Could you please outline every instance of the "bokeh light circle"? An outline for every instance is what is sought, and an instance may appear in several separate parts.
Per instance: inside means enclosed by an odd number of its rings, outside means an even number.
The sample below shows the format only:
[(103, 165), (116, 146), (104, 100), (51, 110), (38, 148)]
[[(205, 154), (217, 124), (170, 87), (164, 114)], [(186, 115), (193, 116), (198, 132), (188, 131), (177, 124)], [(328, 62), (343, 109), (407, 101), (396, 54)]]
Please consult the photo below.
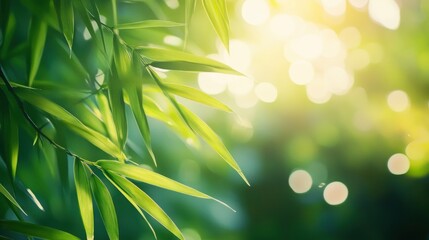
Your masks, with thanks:
[(387, 166), (390, 172), (395, 175), (401, 175), (407, 173), (410, 167), (410, 162), (407, 156), (403, 154), (399, 153), (398, 153), (391, 156), (388, 161)]
[(335, 181), (337, 182), (332, 182), (327, 185), (324, 190), (323, 195), (326, 202), (331, 205), (337, 205), (341, 204), (347, 199), (348, 195), (348, 189), (345, 184), (341, 182)]
[(269, 18), (270, 14), (270, 10), (269, 6), (266, 1), (260, 0), (247, 0), (243, 3), (242, 8), (242, 16), (244, 20), (248, 23), (252, 25), (262, 25)]
[(304, 193), (309, 191), (312, 185), (313, 181), (311, 176), (307, 171), (303, 170), (297, 170), (293, 172), (292, 172), (289, 177), (289, 185), (291, 188), (295, 193)]

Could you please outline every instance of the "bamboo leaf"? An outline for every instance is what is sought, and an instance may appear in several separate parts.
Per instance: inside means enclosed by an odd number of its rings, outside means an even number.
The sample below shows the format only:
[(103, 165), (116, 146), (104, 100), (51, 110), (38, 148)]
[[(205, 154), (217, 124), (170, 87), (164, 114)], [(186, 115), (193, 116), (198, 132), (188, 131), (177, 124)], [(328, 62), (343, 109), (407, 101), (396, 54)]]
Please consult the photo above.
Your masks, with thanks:
[(0, 186), (0, 193), (7, 198), (9, 202), (10, 202), (14, 205), (26, 215), (27, 215), (20, 205), (19, 204), (11, 194), (7, 190), (1, 183)]
[(113, 173), (119, 174), (131, 179), (139, 181), (162, 188), (180, 193), (191, 196), (206, 199), (210, 199), (218, 202), (229, 208), (229, 206), (219, 200), (212, 197), (197, 190), (180, 183), (164, 176), (144, 168), (134, 165), (126, 164), (115, 161), (109, 160), (97, 160), (97, 165), (108, 171), (115, 172)]
[(38, 70), (43, 53), (47, 32), (47, 26), (45, 22), (41, 20), (36, 17), (33, 17), (32, 20), (29, 33), (30, 51), (30, 62), (29, 73), (28, 78), (29, 76), (29, 83), (28, 81), (29, 86), (32, 86), (33, 82)]
[(39, 238), (53, 240), (63, 239), (72, 240), (79, 240), (79, 238), (69, 233), (56, 229), (40, 225), (33, 224), (25, 222), (17, 221), (4, 220), (0, 220), (0, 228), (7, 230), (12, 231)]
[(131, 88), (127, 88), (127, 93), (132, 111), (134, 115), (141, 134), (145, 142), (146, 147), (151, 157), (154, 162), (155, 166), (157, 165), (155, 156), (152, 149), (151, 142), (151, 138), (150, 131), (146, 115), (143, 107), (141, 98), (142, 92), (141, 87), (136, 87), (138, 88), (129, 87)]
[(216, 99), (205, 93), (197, 89), (183, 85), (167, 83), (162, 84), (170, 93), (204, 104), (227, 112), (232, 112), (232, 110), (227, 106)]
[(113, 68), (113, 75), (108, 84), (108, 88), (110, 104), (112, 111), (113, 118), (115, 126), (118, 139), (119, 147), (122, 149), (125, 143), (127, 136), (127, 126), (125, 109), (124, 96), (122, 87), (119, 81), (120, 81), (115, 70)]
[(229, 22), (228, 17), (225, 0), (202, 0), (203, 5), (206, 12), (216, 32), (220, 38), (222, 42), (227, 49), (229, 49)]
[(106, 177), (118, 190), (130, 203), (142, 217), (148, 225), (152, 232), (156, 240), (157, 238), (157, 237), (156, 233), (151, 224), (148, 220), (143, 212), (135, 202), (129, 195), (128, 193), (127, 193), (111, 179), (111, 174), (108, 173), (104, 171), (103, 172)]
[(239, 174), (246, 183), (250, 186), (250, 185), (244, 174), (222, 141), (219, 137), (207, 124), (191, 111), (184, 106), (180, 104), (180, 108), (192, 129), (206, 141), (225, 161)]
[(114, 240), (119, 239), (119, 235), (118, 224), (116, 213), (113, 201), (109, 192), (107, 188), (103, 183), (96, 175), (92, 174), (91, 177), (91, 184), (94, 196), (104, 224), (110, 240)]
[(94, 216), (90, 185), (88, 178), (87, 171), (84, 166), (79, 159), (75, 159), (74, 170), (74, 177), (77, 195), (80, 212), (81, 217), (83, 222), (86, 234), (86, 239), (94, 239)]
[(113, 115), (111, 111), (109, 103), (107, 97), (103, 94), (101, 93), (96, 95), (99, 108), (99, 109), (102, 114), (103, 121), (105, 125), (106, 129), (107, 134), (108, 133), (111, 140), (119, 145), (118, 138), (116, 130), (116, 127), (113, 119)]
[(154, 28), (160, 28), (177, 27), (184, 26), (184, 24), (170, 21), (160, 20), (147, 20), (143, 21), (119, 24), (116, 29), (123, 30), (137, 29)]
[(6, 162), (13, 180), (15, 179), (18, 161), (19, 147), (19, 129), (18, 122), (13, 117), (13, 113), (9, 102), (8, 105), (4, 112), (7, 114), (1, 119), (2, 129), (3, 133), (6, 138), (4, 142), (4, 150), (5, 154), (4, 159)]
[(128, 180), (120, 176), (113, 174), (109, 174), (110, 178), (121, 188), (129, 195), (131, 199), (133, 199), (136, 204), (155, 219), (157, 221), (172, 233), (178, 238), (183, 240), (184, 238), (180, 230), (166, 213), (162, 209), (157, 203), (144, 192), (131, 182)]
[(228, 66), (215, 60), (209, 58), (198, 56), (188, 53), (181, 51), (152, 47), (139, 47), (138, 50), (141, 55), (149, 60), (151, 65), (158, 68), (174, 70), (186, 71), (209, 72), (216, 72), (223, 73), (236, 74), (240, 75), (240, 73)]
[(73, 1), (69, 0), (61, 0), (60, 3), (60, 10), (61, 28), (68, 45), (71, 53), (72, 46), (73, 44), (74, 28), (74, 18)]
[(59, 120), (65, 123), (68, 128), (74, 132), (87, 140), (94, 145), (112, 156), (116, 157), (122, 161), (125, 157), (124, 153), (113, 143), (104, 135), (88, 127), (84, 124), (78, 119), (69, 112), (60, 106), (46, 98), (32, 91), (21, 89), (16, 89), (18, 94), (21, 99), (46, 112), (57, 118)]

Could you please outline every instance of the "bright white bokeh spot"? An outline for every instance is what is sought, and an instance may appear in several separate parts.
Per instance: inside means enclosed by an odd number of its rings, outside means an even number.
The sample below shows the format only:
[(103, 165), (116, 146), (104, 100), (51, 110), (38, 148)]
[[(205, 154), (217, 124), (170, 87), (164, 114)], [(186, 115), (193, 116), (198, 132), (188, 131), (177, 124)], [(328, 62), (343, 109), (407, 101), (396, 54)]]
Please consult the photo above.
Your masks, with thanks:
[(99, 69), (97, 69), (97, 72), (95, 76), (95, 79), (98, 85), (97, 87), (101, 86), (102, 85), (103, 85), (105, 79), (105, 75), (103, 71)]
[(228, 82), (228, 89), (232, 94), (237, 95), (245, 95), (249, 93), (253, 89), (254, 83), (253, 79), (244, 76), (226, 75), (225, 74), (225, 78)]
[(179, 6), (179, 1), (177, 0), (164, 0), (165, 4), (171, 9), (177, 9)]
[(252, 55), (251, 50), (249, 46), (246, 42), (239, 40), (234, 39), (230, 41), (230, 46), (229, 44), (230, 49), (229, 53), (226, 57), (227, 59), (227, 63), (235, 69), (244, 72), (247, 70), (250, 65), (252, 59)]
[(395, 175), (401, 175), (407, 173), (410, 167), (410, 162), (407, 156), (403, 154), (399, 153), (398, 153), (391, 156), (388, 161), (387, 166), (390, 172)]
[(340, 57), (342, 51), (343, 53), (344, 49), (343, 45), (337, 35), (336, 32), (331, 29), (325, 29), (321, 31), (321, 33), (323, 40), (323, 44), (324, 48), (322, 54), (323, 57), (328, 58), (336, 58)]
[(321, 0), (322, 5), (326, 13), (333, 16), (340, 16), (344, 14), (346, 10), (346, 0)]
[(328, 204), (333, 205), (338, 205), (342, 203), (347, 199), (348, 195), (348, 189), (345, 184), (337, 181), (335, 182), (329, 183), (325, 188), (323, 194), (325, 200)]
[(296, 170), (290, 174), (288, 182), (292, 190), (296, 193), (304, 193), (309, 191), (313, 183), (312, 177), (311, 176), (307, 171), (303, 170)]
[[(86, 26), (83, 32), (83, 36), (84, 40), (90, 40), (92, 37), (87, 27)], [(97, 32), (98, 28), (97, 22), (93, 20), (91, 20), (91, 24), (93, 29), (94, 29), (94, 32)]]
[(182, 39), (176, 36), (170, 35), (168, 35), (164, 37), (163, 42), (166, 44), (173, 46), (181, 46), (183, 42)]
[(254, 107), (258, 102), (259, 101), (257, 97), (252, 90), (251, 92), (245, 95), (240, 95), (235, 97), (235, 101), (238, 107), (245, 109), (248, 109)]
[(407, 93), (401, 90), (395, 90), (388, 94), (387, 101), (388, 105), (392, 110), (396, 112), (400, 112), (404, 111), (409, 108), (410, 105)]
[(353, 27), (347, 27), (340, 32), (339, 37), (344, 44), (349, 48), (355, 48), (359, 46), (361, 42), (361, 34), (359, 30), (357, 28)]
[(332, 93), (340, 95), (345, 93), (351, 88), (352, 84), (351, 78), (345, 69), (341, 67), (335, 66), (333, 66), (328, 68), (324, 71), (323, 76), (324, 82), (328, 84), (329, 89)]
[(277, 14), (271, 18), (269, 25), (269, 27), (273, 34), (281, 38), (285, 39), (293, 35), (293, 34), (297, 28), (298, 22), (298, 18), (296, 17), (285, 14)]
[(213, 95), (219, 94), (225, 91), (227, 86), (228, 81), (224, 77), (228, 75), (205, 72), (203, 72), (198, 74), (198, 84), (201, 90), (208, 94)]
[(332, 93), (328, 90), (327, 85), (324, 80), (325, 79), (317, 77), (307, 85), (306, 90), (307, 96), (310, 101), (317, 104), (321, 104), (325, 103), (329, 101), (332, 95)]
[(349, 2), (353, 7), (358, 8), (360, 9), (365, 7), (367, 5), (368, 1), (369, 0), (349, 0)]
[(272, 84), (267, 82), (263, 82), (258, 84), (257, 84), (255, 88), (255, 93), (259, 100), (260, 100), (263, 102), (270, 103), (274, 102), (277, 98), (277, 88)]
[(363, 69), (368, 66), (371, 60), (370, 57), (369, 53), (365, 50), (361, 49), (355, 49), (349, 53), (347, 60), (348, 65), (355, 70), (359, 70)]
[(289, 74), (290, 78), (295, 84), (300, 85), (305, 85), (312, 81), (314, 77), (315, 71), (312, 63), (307, 61), (296, 61), (291, 64), (291, 65), (289, 69)]
[(267, 1), (261, 0), (247, 0), (243, 3), (242, 8), (242, 16), (244, 20), (248, 23), (252, 25), (262, 25), (269, 18), (270, 14), (270, 9), (268, 4)]
[(376, 22), (389, 29), (394, 30), (398, 28), (400, 24), (400, 9), (398, 5), (395, 0), (369, 0), (369, 2), (368, 11), (371, 18)]
[(312, 33), (308, 34), (302, 35), (294, 39), (291, 43), (291, 47), (293, 52), (303, 59), (312, 60), (316, 59), (322, 54), (324, 46), (323, 45), (323, 41), (322, 37), (318, 34), (314, 33)]

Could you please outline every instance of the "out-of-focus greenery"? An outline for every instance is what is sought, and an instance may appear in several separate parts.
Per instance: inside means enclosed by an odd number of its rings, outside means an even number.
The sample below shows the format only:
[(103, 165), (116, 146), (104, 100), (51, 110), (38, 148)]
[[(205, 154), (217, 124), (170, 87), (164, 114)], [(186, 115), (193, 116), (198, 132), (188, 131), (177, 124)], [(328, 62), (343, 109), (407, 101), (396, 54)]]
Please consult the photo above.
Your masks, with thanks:
[[(195, 1), (195, 11), (191, 11), (194, 1), (117, 1), (119, 22), (126, 23), (149, 19), (159, 19), (189, 24), (181, 27), (122, 30), (120, 34), (131, 45), (156, 44), (169, 49), (182, 50), (224, 62), (248, 77), (162, 70), (156, 69), (167, 90), (180, 96), (177, 101), (196, 113), (219, 134), (251, 184), (248, 188), (208, 144), (198, 141), (192, 131), (180, 131), (186, 122), (171, 126), (162, 125), (162, 118), (149, 118), (152, 147), (158, 166), (152, 163), (136, 122), (131, 108), (126, 107), (125, 114), (128, 121), (128, 140), (125, 149), (128, 157), (166, 176), (210, 194), (236, 209), (235, 213), (214, 202), (191, 198), (135, 182), (138, 186), (156, 201), (174, 221), (186, 239), (423, 239), (429, 238), (428, 143), (429, 40), (426, 29), (429, 25), (429, 3), (425, 1), (365, 0), (334, 1), (262, 0), (227, 1), (230, 45), (229, 52), (224, 45), (226, 36), (219, 38), (203, 8), (202, 1)], [(33, 146), (27, 132), (32, 130), (22, 117), (15, 122), (23, 128), (19, 133), (19, 161), (15, 197), (34, 223), (65, 230), (78, 236), (85, 236), (72, 178), (73, 160), (68, 156), (69, 174), (54, 175), (51, 169), (58, 167), (50, 160), (66, 156), (53, 149), (46, 152), (41, 151), (48, 143), (42, 140), (43, 146)], [(93, 82), (100, 66), (106, 67), (100, 40), (85, 40), (90, 34), (85, 28), (85, 23), (76, 21), (73, 52), (81, 62), (82, 68), (70, 60), (67, 38), (50, 27), (40, 67), (34, 82), (35, 86), (52, 91), (43, 95), (61, 102), (69, 111), (79, 97), (70, 90), (87, 89), (87, 83), (75, 79), (86, 79), (86, 73)], [(116, 210), (121, 239), (152, 239), (151, 230), (125, 198), (99, 173), (111, 193)], [(29, 46), (18, 44), (27, 39), (28, 21), (28, 9), (19, 5), (20, 16), (15, 18), (17, 32), (12, 43), (13, 57), (6, 63), (24, 71), (8, 70), (14, 82), (27, 85), (28, 62), (24, 56)], [(29, 107), (28, 112), (47, 133), (65, 138), (57, 140), (90, 159), (98, 160), (101, 152), (69, 130), (59, 133), (58, 123), (37, 117), (40, 112)], [(188, 89), (175, 89), (176, 84), (184, 83), (222, 100), (234, 113), (223, 113), (190, 101), (195, 94)], [(348, 188), (348, 195), (337, 205), (330, 205), (328, 186), (333, 182), (341, 182)], [(108, 238), (99, 213), (95, 210), (95, 237), (101, 239)], [(169, 115), (174, 108), (163, 95), (145, 100), (161, 106)], [(298, 184), (290, 180), (297, 170), (303, 170), (312, 178), (309, 187), (296, 194), (296, 187), (308, 186), (308, 178), (299, 178)], [(101, 15), (106, 17), (106, 25), (111, 26), (110, 1), (98, 1)], [(175, 237), (150, 218), (159, 239), (171, 239)], [(388, 162), (398, 153), (402, 154), (399, 174), (388, 168)], [(32, 189), (45, 209), (40, 211), (22, 189)], [(8, 205), (2, 205), (1, 210), (5, 219), (16, 218)], [(83, 117), (89, 110), (75, 108), (73, 113)], [(1, 177), (6, 189), (12, 189), (8, 177)], [(52, 179), (67, 176), (65, 185)], [(2, 165), (2, 176), (8, 176), (6, 165)], [(180, 120), (180, 114), (174, 113), (168, 117)], [(143, 90), (150, 96), (152, 84)], [(20, 115), (19, 108), (15, 106), (13, 114)], [(112, 39), (112, 34), (106, 31), (106, 39)], [(53, 88), (49, 81), (63, 89)], [(91, 119), (80, 119), (87, 125)], [(3, 147), (11, 143), (2, 140)], [(2, 106), (1, 116), (7, 113)]]

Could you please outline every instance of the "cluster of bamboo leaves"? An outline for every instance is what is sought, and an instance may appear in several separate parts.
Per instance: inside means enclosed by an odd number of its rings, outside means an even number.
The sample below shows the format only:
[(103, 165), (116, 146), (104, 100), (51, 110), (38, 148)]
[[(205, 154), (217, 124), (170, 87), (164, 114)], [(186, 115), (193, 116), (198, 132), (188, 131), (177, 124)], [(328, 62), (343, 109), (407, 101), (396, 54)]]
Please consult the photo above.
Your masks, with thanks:
[[(156, 157), (152, 151), (151, 136), (148, 117), (161, 121), (183, 139), (204, 140), (248, 183), (241, 170), (217, 134), (200, 118), (185, 106), (176, 100), (177, 95), (225, 111), (231, 111), (227, 106), (197, 89), (183, 84), (172, 83), (160, 77), (157, 69), (200, 72), (212, 72), (239, 74), (228, 66), (213, 60), (186, 52), (167, 48), (156, 42), (139, 45), (131, 45), (121, 36), (124, 32), (150, 28), (187, 28), (196, 4), (194, 0), (186, 1), (185, 20), (181, 23), (158, 19), (147, 19), (135, 22), (118, 22), (118, 9), (123, 2), (116, 0), (107, 1), (89, 0), (0, 0), (0, 104), (1, 108), (0, 131), (3, 145), (0, 154), (10, 174), (11, 183), (17, 182), (16, 174), (19, 169), (19, 148), (23, 135), (19, 131), (25, 131), (27, 137), (32, 139), (34, 147), (44, 148), (53, 147), (58, 154), (56, 159), (48, 161), (53, 172), (59, 166), (67, 166), (66, 161), (73, 161), (74, 182), (80, 213), (87, 239), (94, 239), (94, 201), (98, 209), (110, 239), (119, 239), (118, 221), (114, 203), (106, 183), (112, 184), (138, 212), (156, 235), (145, 214), (148, 214), (178, 238), (183, 239), (181, 231), (157, 203), (132, 181), (140, 182), (199, 198), (210, 199), (223, 203), (201, 192), (134, 163), (125, 150), (128, 137), (126, 109), (130, 109), (137, 123), (148, 156), (140, 156), (151, 160), (156, 166)], [(79, 81), (86, 87), (65, 91), (37, 78), (44, 52), (51, 47), (46, 44), (46, 38), (56, 38), (67, 53), (74, 68), (81, 72)], [(61, 230), (28, 222), (22, 214), (27, 215), (16, 199), (14, 189), (8, 189), (0, 183), (0, 190), (19, 220), (0, 220), (0, 228), (30, 236), (49, 239), (79, 239), (71, 234)], [(106, 64), (98, 67), (105, 73), (105, 81), (101, 83), (87, 73), (86, 69), (74, 52), (75, 31), (77, 23), (84, 24), (91, 36), (91, 40)], [(229, 27), (225, 0), (200, 0), (220, 40), (228, 47)], [(86, 159), (70, 149), (60, 132), (61, 127), (88, 142), (106, 154), (106, 159)], [(18, 21), (29, 18), (28, 35), (23, 43), (13, 43)], [(69, 96), (79, 100), (75, 105), (65, 106), (45, 93), (50, 91)], [(26, 67), (15, 66), (11, 58), (25, 56)], [(155, 6), (163, 1), (134, 0), (125, 2), (132, 4), (150, 3)], [(13, 72), (24, 70), (25, 81), (13, 78), (20, 75)], [(103, 14), (109, 21), (102, 21), (101, 6), (110, 11)], [(15, 11), (21, 7), (26, 9), (27, 18), (21, 18), (22, 11)], [(161, 106), (157, 101), (160, 97), (165, 99), (166, 105)], [(61, 173), (61, 179), (67, 179), (67, 170)], [(54, 127), (57, 131), (52, 134), (46, 126)], [(41, 125), (36, 119), (44, 119), (46, 124)]]

